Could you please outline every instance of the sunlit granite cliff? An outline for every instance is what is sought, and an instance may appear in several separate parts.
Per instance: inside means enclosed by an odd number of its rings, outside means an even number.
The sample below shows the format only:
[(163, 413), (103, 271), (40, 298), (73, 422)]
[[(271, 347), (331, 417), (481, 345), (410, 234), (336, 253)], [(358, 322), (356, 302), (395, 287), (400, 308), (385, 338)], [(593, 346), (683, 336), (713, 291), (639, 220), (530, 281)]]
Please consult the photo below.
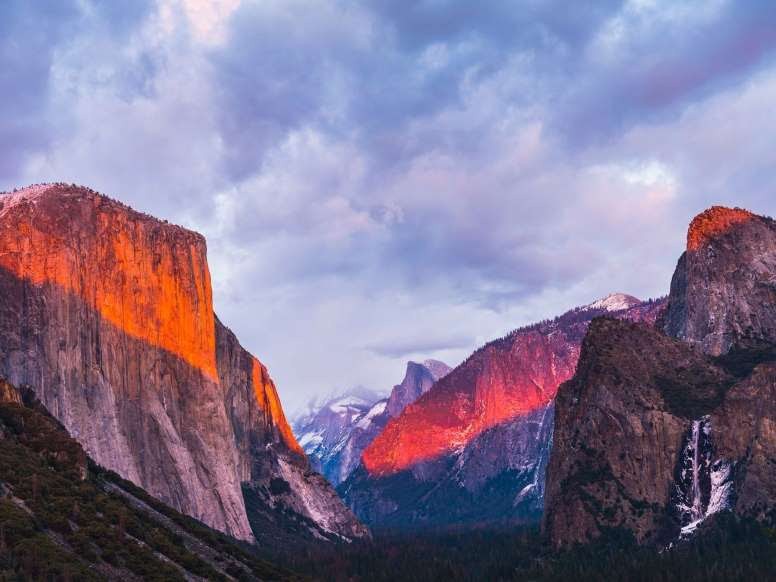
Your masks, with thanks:
[[(172, 506), (240, 539), (260, 538), (259, 523), (246, 508), (246, 497), (269, 514), (282, 508), (324, 535), (358, 536), (365, 532), (321, 477), (312, 472), (287, 423), (275, 387), (266, 370), (214, 316), (204, 237), (198, 234), (147, 216), (86, 188), (58, 184), (29, 187), (0, 197), (0, 376), (30, 389), (97, 462), (134, 482)], [(281, 479), (290, 487), (275, 487), (271, 493), (270, 480)]]

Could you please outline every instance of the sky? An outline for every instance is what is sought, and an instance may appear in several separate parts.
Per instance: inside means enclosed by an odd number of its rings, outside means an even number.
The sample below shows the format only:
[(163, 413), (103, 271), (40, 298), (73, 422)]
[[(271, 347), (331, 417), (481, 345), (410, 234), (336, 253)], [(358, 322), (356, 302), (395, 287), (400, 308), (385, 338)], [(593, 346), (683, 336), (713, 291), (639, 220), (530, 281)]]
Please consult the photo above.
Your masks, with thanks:
[(309, 401), (359, 385), (385, 392), (401, 380), (406, 361), (435, 357), (455, 366), (479, 345), (524, 324), (550, 317), (618, 290), (644, 298), (665, 295), (692, 216), (713, 204), (745, 207), (762, 214), (776, 215), (776, 2), (737, 0), (526, 1), (455, 0), (132, 0), (3, 0), (0, 9), (0, 191), (51, 180), (86, 185), (148, 213), (202, 232), (206, 236), (217, 314), (270, 369), (287, 412), (301, 411)]

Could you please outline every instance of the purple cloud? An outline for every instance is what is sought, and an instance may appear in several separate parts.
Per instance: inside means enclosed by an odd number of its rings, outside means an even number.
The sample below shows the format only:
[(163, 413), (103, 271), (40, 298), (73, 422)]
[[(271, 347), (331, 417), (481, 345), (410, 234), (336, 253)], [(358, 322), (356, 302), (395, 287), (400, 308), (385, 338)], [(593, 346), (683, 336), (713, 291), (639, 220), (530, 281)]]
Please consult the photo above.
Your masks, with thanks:
[(284, 0), (200, 3), (166, 0), (127, 3), (76, 1), (26, 3), (14, 0), (0, 6), (0, 88), (4, 97), (0, 129), (0, 189), (47, 180), (81, 182), (122, 199), (137, 208), (203, 231), (208, 236), (218, 313), (269, 366), (287, 403), (299, 405), (315, 394), (350, 385), (390, 386), (400, 378), (406, 352), (435, 351), (453, 364), (478, 344), (514, 328), (617, 290), (648, 297), (664, 293), (690, 217), (711, 203), (739, 204), (773, 215), (776, 211), (769, 173), (773, 166), (771, 109), (776, 93), (776, 9), (767, 2), (472, 2), (457, 0), (335, 2)]

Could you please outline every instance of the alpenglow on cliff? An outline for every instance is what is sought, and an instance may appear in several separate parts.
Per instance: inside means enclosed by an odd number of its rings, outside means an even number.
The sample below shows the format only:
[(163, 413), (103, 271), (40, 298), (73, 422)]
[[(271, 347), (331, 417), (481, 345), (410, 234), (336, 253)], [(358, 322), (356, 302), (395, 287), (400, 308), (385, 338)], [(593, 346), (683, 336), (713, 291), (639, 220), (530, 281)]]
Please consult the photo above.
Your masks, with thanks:
[(242, 348), (236, 338), (214, 315), (205, 241), (201, 235), (147, 216), (86, 188), (57, 184), (31, 187), (0, 197), (0, 376), (19, 386), (28, 386), (95, 461), (134, 482), (169, 505), (235, 537), (248, 540), (261, 537), (268, 524), (282, 528), (291, 521), (310, 535), (353, 538), (367, 532), (341, 503), (332, 488), (310, 468), (287, 423), (274, 385), (264, 365)]
[(573, 376), (583, 338), (593, 318), (604, 315), (653, 323), (664, 306), (664, 301), (642, 301), (620, 292), (552, 319), (522, 328), (483, 346), (390, 420), (363, 453), (360, 466), (337, 488), (347, 503), (363, 521), (376, 528), (447, 526), (470, 523), (537, 521), (541, 515), (544, 502), (545, 471), (552, 442), (554, 399), (559, 385)]

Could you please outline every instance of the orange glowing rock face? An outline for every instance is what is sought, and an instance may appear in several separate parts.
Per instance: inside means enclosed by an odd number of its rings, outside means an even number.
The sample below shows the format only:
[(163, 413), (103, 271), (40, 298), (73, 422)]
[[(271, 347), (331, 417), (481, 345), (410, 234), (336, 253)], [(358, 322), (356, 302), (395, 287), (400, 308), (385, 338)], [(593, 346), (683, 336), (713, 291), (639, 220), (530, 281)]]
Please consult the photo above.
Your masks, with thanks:
[(192, 232), (151, 219), (108, 199), (80, 189), (51, 186), (47, 188), (29, 189), (0, 199), (0, 215), (9, 219), (0, 221), (0, 266), (16, 276), (38, 285), (49, 284), (56, 285), (77, 296), (109, 322), (130, 336), (174, 354), (216, 382), (215, 322), (212, 310), (212, 297), (204, 237)]
[(298, 443), (285, 417), (274, 383), (271, 379), (265, 367), (254, 357), (252, 361), (252, 382), (255, 398), (259, 408), (264, 414), (268, 426), (274, 426), (277, 430), (282, 441), (289, 449), (304, 456), (304, 451)]
[(431, 460), (458, 449), (489, 428), (531, 412), (553, 400), (560, 384), (572, 377), (579, 354), (579, 347), (568, 343), (561, 334), (546, 336), (538, 332), (520, 334), (510, 346), (488, 345), (440, 381), (427, 393), (398, 416), (390, 421), (384, 430), (365, 451), (362, 458), (365, 468), (373, 475), (386, 476), (409, 468), (426, 460)]
[[(218, 384), (215, 324), (205, 240), (201, 235), (136, 212), (119, 203), (85, 189), (55, 185), (29, 188), (0, 198), (0, 266), (19, 278), (40, 285), (55, 285), (76, 296), (106, 320), (129, 336), (173, 354)], [(252, 382), (256, 402), (269, 426), (274, 426), (289, 449), (302, 453), (285, 418), (275, 386), (263, 365), (253, 357)]]
[[(0, 331), (4, 340), (0, 354), (2, 376), (13, 374), (34, 389), (43, 402), (100, 464), (141, 485), (158, 498), (212, 526), (241, 539), (254, 539), (240, 484), (274, 475), (282, 459), (284, 470), (300, 472), (306, 481), (310, 467), (287, 422), (275, 387), (266, 370), (214, 316), (205, 241), (201, 235), (142, 214), (86, 188), (58, 184), (33, 187), (0, 196), (0, 284), (7, 295), (0, 304)], [(304, 495), (315, 498), (308, 510), (296, 489), (286, 499), (317, 522), (342, 512), (343, 520), (331, 523), (331, 531), (358, 532), (360, 528), (326, 485), (312, 482)], [(0, 382), (0, 399), (14, 397)]]
[(729, 230), (736, 225), (744, 223), (753, 219), (755, 215), (748, 211), (737, 208), (733, 209), (716, 206), (705, 211), (694, 218), (689, 227), (687, 238), (687, 251), (696, 251), (713, 238)]
[(478, 350), (463, 363), (439, 381), (418, 400), (389, 422), (383, 431), (362, 454), (363, 465), (372, 476), (383, 477), (405, 470), (425, 461), (431, 461), (461, 449), (474, 438), (491, 428), (528, 414), (546, 405), (554, 399), (560, 385), (573, 377), (581, 349), (581, 344), (591, 320), (595, 315), (607, 315), (653, 325), (666, 306), (665, 300), (637, 303), (623, 310), (593, 309), (594, 304), (580, 310), (573, 310), (548, 323), (542, 323), (519, 330)]

